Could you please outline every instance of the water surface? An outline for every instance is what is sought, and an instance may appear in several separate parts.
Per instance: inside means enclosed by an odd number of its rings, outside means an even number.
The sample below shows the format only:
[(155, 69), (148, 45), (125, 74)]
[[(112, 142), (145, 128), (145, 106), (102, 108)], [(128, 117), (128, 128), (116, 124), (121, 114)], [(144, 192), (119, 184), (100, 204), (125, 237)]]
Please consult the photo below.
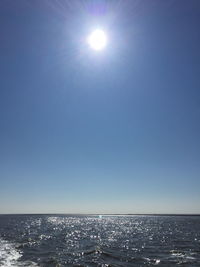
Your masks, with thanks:
[(93, 216), (46, 215), (45, 215), (0, 215), (0, 266), (47, 266), (51, 267), (56, 266), (141, 266), (174, 266), (178, 265), (185, 266), (200, 266), (200, 216)]

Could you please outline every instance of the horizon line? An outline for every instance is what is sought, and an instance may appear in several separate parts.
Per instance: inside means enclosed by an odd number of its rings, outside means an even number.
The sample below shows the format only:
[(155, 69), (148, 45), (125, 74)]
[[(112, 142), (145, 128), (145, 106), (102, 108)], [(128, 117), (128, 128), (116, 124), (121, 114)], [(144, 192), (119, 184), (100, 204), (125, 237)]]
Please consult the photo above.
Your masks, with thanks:
[(107, 216), (200, 216), (200, 213), (64, 213), (60, 212), (62, 213), (0, 213), (0, 217), (2, 215), (64, 215), (81, 216), (100, 216), (98, 215)]

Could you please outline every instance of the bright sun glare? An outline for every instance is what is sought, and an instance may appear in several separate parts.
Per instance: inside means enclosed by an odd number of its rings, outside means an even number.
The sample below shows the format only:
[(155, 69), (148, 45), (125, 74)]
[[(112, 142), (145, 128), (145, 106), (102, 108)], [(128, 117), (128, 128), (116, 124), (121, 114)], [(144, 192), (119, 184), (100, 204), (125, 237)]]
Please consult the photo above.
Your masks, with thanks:
[(94, 30), (89, 36), (88, 39), (87, 38), (88, 43), (92, 49), (96, 50), (100, 50), (104, 49), (107, 43), (107, 37), (104, 31), (99, 29)]

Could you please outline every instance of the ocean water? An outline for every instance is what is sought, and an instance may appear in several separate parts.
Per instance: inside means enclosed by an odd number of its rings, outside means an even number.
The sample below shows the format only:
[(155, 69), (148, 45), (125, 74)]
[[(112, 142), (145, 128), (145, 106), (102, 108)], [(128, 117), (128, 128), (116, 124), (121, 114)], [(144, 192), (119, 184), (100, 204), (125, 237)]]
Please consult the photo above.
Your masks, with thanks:
[(56, 266), (100, 266), (104, 267), (113, 266), (174, 266), (178, 265), (185, 266), (200, 266), (200, 216), (80, 216), (58, 215), (0, 215), (0, 266), (47, 266), (51, 267)]

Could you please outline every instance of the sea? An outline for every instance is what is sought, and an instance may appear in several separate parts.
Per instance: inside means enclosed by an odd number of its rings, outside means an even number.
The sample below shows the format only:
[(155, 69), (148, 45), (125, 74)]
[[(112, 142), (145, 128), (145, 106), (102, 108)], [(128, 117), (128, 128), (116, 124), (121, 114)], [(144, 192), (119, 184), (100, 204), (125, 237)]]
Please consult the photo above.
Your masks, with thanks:
[(8, 267), (9, 266), (41, 266), (46, 267), (77, 266), (99, 266), (103, 267), (120, 266), (174, 266), (178, 265), (183, 266), (200, 266), (200, 216), (158, 216), (132, 215), (126, 216), (84, 215), (0, 215), (0, 266)]

